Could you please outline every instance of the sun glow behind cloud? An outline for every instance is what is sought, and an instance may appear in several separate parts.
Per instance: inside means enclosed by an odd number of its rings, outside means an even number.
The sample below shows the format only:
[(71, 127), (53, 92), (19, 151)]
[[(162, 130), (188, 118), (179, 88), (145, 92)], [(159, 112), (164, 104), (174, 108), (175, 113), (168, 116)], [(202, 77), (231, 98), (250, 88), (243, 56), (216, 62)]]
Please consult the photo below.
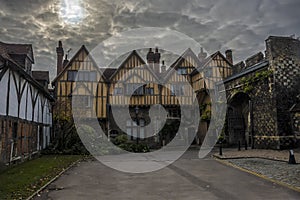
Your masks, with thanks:
[(86, 11), (84, 7), (83, 6), (82, 0), (60, 0), (60, 16), (64, 22), (64, 23), (74, 25), (79, 24), (86, 16)]

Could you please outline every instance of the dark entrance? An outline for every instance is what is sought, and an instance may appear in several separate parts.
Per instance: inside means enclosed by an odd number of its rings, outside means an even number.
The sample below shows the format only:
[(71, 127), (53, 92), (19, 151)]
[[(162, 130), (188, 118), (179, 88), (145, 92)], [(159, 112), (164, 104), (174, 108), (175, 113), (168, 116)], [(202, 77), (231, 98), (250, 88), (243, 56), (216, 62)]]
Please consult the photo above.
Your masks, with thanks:
[(240, 143), (242, 146), (246, 144), (249, 146), (251, 142), (250, 135), (250, 100), (249, 96), (245, 93), (240, 92), (236, 94), (230, 99), (228, 109), (227, 115), (228, 131), (227, 136), (227, 140), (229, 143), (229, 145), (237, 145)]

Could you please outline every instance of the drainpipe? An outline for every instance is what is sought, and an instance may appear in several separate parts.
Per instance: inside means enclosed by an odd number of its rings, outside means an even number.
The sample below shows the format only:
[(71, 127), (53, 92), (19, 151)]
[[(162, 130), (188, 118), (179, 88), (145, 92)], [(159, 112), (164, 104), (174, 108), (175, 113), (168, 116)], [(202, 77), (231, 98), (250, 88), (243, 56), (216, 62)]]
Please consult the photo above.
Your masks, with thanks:
[(250, 123), (251, 139), (251, 148), (254, 149), (254, 130), (253, 115), (253, 103), (250, 99), (249, 101), (250, 119)]
[(10, 155), (10, 159), (9, 163), (11, 164), (13, 156), (14, 142), (15, 141), (11, 139), (10, 143), (11, 141), (11, 148)]

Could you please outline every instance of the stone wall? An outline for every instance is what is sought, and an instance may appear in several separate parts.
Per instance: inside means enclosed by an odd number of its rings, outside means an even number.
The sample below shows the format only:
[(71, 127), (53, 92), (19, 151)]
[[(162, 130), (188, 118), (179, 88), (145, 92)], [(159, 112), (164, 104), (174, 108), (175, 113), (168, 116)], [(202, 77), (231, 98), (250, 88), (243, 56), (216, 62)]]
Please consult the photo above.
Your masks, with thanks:
[(253, 127), (254, 145), (255, 148), (266, 148), (279, 149), (279, 139), (277, 133), (277, 122), (276, 103), (275, 99), (273, 95), (273, 77), (272, 75), (255, 80), (253, 77), (257, 76), (257, 74), (268, 73), (268, 64), (266, 66), (256, 71), (254, 71), (229, 82), (225, 83), (226, 91), (227, 89), (228, 102), (230, 102), (230, 99), (234, 97), (234, 95), (240, 92), (246, 93), (249, 97), (252, 103), (252, 126), (250, 129)]
[(291, 107), (295, 104), (297, 99), (297, 95), (300, 93), (299, 89), (300, 65), (300, 41), (289, 37), (269, 37), (266, 41), (266, 56), (270, 63), (269, 68), (270, 70), (274, 71), (274, 80), (275, 85), (274, 96), (276, 100), (277, 118), (278, 130), (278, 134), (280, 137), (280, 143), (281, 148), (285, 148), (291, 146), (294, 142), (291, 114), (289, 111)]

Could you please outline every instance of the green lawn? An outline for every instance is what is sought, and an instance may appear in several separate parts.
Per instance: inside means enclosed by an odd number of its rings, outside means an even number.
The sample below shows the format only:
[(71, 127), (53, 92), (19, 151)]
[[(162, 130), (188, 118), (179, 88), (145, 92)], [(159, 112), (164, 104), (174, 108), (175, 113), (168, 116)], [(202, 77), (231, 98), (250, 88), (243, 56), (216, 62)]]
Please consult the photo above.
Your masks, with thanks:
[(82, 158), (82, 156), (70, 155), (46, 155), (39, 158), (29, 161), (23, 163), (12, 167), (0, 172), (0, 199), (25, 199), (58, 174), (64, 169), (71, 165), (74, 162)]

